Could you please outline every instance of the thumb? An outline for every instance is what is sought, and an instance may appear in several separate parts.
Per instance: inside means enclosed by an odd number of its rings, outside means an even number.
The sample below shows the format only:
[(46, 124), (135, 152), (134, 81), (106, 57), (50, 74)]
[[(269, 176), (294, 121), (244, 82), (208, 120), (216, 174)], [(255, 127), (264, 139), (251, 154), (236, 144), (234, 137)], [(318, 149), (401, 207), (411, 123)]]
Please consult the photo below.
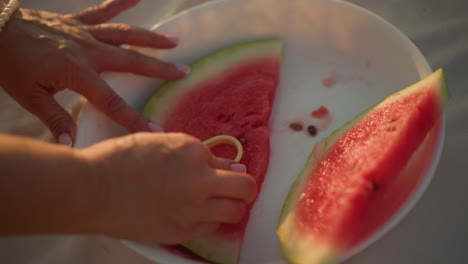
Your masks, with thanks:
[(56, 138), (59, 144), (72, 146), (76, 135), (76, 123), (69, 113), (54, 99), (52, 95), (46, 92), (37, 93), (33, 98), (30, 98), (26, 101), (20, 103), (30, 112), (39, 118), (48, 128)]

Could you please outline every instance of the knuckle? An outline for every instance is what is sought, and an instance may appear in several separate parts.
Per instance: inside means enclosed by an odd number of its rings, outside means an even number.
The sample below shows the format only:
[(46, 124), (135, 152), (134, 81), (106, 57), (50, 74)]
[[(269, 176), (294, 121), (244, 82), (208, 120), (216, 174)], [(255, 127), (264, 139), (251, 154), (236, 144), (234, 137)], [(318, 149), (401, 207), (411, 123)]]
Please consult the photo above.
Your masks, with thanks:
[(113, 115), (114, 115), (121, 111), (125, 106), (126, 105), (124, 101), (121, 97), (116, 94), (113, 94), (109, 96), (108, 97), (104, 107), (106, 108), (108, 114)]
[(129, 61), (130, 65), (135, 66), (139, 66), (143, 64), (146, 64), (146, 57), (142, 54), (136, 51), (130, 51), (129, 49)]
[(246, 187), (251, 193), (255, 193), (257, 190), (257, 181), (251, 176), (247, 176), (245, 177), (246, 181)]
[(192, 218), (188, 218), (186, 217), (182, 219), (180, 224), (179, 224), (178, 228), (183, 236), (190, 237), (192, 234), (194, 230), (195, 222)]
[(206, 150), (199, 140), (190, 136), (189, 136), (184, 139), (184, 142), (181, 147), (182, 151), (190, 158), (196, 158), (202, 156), (200, 155), (205, 155)]
[(203, 226), (199, 228), (201, 229), (203, 233), (210, 233), (215, 231), (219, 228), (219, 224), (217, 223), (208, 223), (210, 224), (206, 224)]
[(76, 47), (75, 43), (74, 43), (70, 40), (66, 39), (64, 40), (60, 40), (58, 44), (58, 48), (59, 52), (67, 54), (73, 53), (73, 52)]
[(211, 223), (207, 229), (209, 229), (206, 231), (211, 232), (213, 232), (217, 230), (220, 226), (220, 224), (218, 223)]
[(218, 223), (204, 223), (206, 224), (201, 224), (196, 226), (194, 229), (194, 233), (196, 237), (202, 236), (213, 232), (220, 227)]
[(188, 140), (183, 146), (184, 149), (186, 153), (197, 155), (198, 154), (201, 152), (202, 152), (202, 148), (199, 142), (194, 141), (190, 140)]
[(117, 24), (115, 27), (119, 32), (124, 34), (128, 34), (133, 32), (133, 27), (127, 24)]
[(246, 178), (246, 187), (248, 199), (247, 200), (249, 203), (254, 201), (253, 200), (255, 199), (257, 192), (257, 183), (255, 179), (252, 177), (250, 176)]
[(56, 135), (66, 129), (70, 127), (72, 119), (63, 111), (59, 111), (62, 109), (56, 109), (49, 104), (47, 100), (43, 97), (50, 95), (38, 94), (34, 93), (27, 96), (23, 97), (22, 101), (27, 102), (24, 105), (26, 109), (37, 116), (49, 129), (52, 133)]
[[(148, 125), (148, 120), (144, 117), (140, 115), (136, 114), (137, 116), (131, 117), (121, 121), (125, 126), (128, 129), (132, 132), (146, 132), (148, 128), (147, 123)], [(151, 133), (138, 133), (141, 134), (142, 139), (143, 137), (148, 138), (152, 138), (152, 137)], [(126, 103), (124, 107), (127, 107)]]
[(203, 205), (212, 193), (213, 185), (206, 177), (198, 177), (198, 173), (194, 173), (195, 178), (193, 176), (189, 184), (188, 189), (186, 192), (187, 196), (194, 207), (198, 207), (203, 206)]
[(182, 243), (185, 242), (195, 239), (198, 236), (196, 227), (193, 225), (179, 231), (180, 232), (179, 239)]
[(45, 118), (44, 117), (44, 122), (49, 129), (55, 133), (61, 132), (60, 131), (67, 123), (68, 125), (69, 119), (68, 117), (64, 115), (59, 113), (54, 113), (56, 114), (52, 114)]
[(214, 192), (214, 191), (216, 187), (215, 182), (212, 177), (197, 177), (197, 180), (193, 183), (194, 189), (193, 193), (194, 199), (194, 201), (198, 203), (200, 205), (206, 201)]
[(232, 203), (229, 208), (228, 212), (226, 212), (226, 214), (229, 218), (229, 220), (233, 222), (237, 222), (241, 221), (245, 214), (247, 210), (247, 208), (245, 204), (241, 202), (232, 202)]
[(176, 235), (174, 239), (173, 240), (174, 244), (184, 243), (189, 241), (192, 240), (192, 235), (184, 230), (177, 229), (179, 230), (176, 231)]
[[(135, 132), (142, 130), (146, 130), (147, 128), (148, 120), (145, 118), (141, 116), (140, 116), (137, 118), (131, 119), (130, 122), (129, 127), (133, 129), (130, 129)], [(150, 134), (146, 135), (149, 136), (150, 136)]]
[(37, 41), (38, 43), (42, 43), (44, 45), (51, 45), (55, 44), (56, 40), (51, 37), (52, 36), (45, 35), (41, 35), (37, 37)]

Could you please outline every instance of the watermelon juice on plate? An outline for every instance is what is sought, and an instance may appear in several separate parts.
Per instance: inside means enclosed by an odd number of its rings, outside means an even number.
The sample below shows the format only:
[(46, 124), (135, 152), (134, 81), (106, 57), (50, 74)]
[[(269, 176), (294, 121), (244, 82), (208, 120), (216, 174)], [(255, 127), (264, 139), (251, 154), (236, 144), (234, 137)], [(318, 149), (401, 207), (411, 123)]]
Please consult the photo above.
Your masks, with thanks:
[[(233, 1), (215, 1), (185, 12), (155, 27), (155, 30), (179, 36), (181, 40), (179, 47), (169, 51), (158, 51), (143, 49), (142, 52), (167, 60), (186, 63), (191, 63), (216, 51), (232, 45), (255, 40), (277, 37), (283, 40), (283, 52), (278, 85), (269, 122), (270, 132), (270, 154), (267, 172), (258, 198), (251, 210), (242, 245), (239, 263), (288, 263), (282, 256), (276, 230), (282, 207), (292, 183), (303, 168), (314, 145), (359, 113), (390, 95), (416, 82), (432, 72), (423, 56), (407, 38), (391, 25), (367, 11), (342, 1), (316, 0), (237, 0)], [(406, 170), (405, 180), (398, 183), (404, 191), (392, 194), (392, 213), (383, 214), (385, 224), (348, 252), (346, 257), (356, 254), (380, 237), (400, 220), (414, 205), (428, 185), (437, 164), (442, 144), (444, 119), (432, 130)], [(109, 120), (90, 105), (85, 105), (78, 124), (77, 147), (84, 147), (104, 139), (128, 133), (121, 127)], [(130, 74), (107, 74), (106, 80), (128, 103), (140, 110), (162, 82), (156, 80)], [(127, 242), (128, 246), (157, 263), (171, 263), (192, 264), (198, 261), (181, 257), (156, 246), (148, 246)], [(323, 106), (328, 110), (327, 120), (314, 117), (310, 113)], [(300, 131), (292, 131), (289, 126), (294, 122), (299, 122), (304, 128)], [(316, 127), (318, 132), (313, 137), (305, 130), (310, 126)]]

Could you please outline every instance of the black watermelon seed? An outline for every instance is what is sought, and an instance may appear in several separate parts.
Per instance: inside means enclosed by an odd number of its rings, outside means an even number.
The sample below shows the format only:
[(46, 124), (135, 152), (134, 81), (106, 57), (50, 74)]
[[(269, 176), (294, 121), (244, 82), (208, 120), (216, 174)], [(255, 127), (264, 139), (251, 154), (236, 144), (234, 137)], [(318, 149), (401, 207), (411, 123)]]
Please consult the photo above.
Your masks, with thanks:
[(316, 127), (312, 125), (308, 126), (307, 129), (308, 133), (312, 136), (315, 136), (318, 132), (318, 131)]
[(302, 124), (297, 122), (294, 122), (290, 124), (290, 128), (295, 131), (301, 131), (303, 129), (303, 125)]

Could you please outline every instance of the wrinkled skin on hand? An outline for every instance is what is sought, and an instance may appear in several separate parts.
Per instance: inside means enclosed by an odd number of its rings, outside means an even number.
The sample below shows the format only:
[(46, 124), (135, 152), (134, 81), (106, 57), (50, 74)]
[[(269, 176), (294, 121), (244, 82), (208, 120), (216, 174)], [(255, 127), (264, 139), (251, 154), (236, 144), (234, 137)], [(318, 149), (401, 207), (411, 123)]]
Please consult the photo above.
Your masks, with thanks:
[(65, 15), (25, 9), (18, 9), (0, 34), (0, 86), (17, 102), (40, 119), (63, 144), (71, 145), (75, 138), (76, 125), (70, 114), (56, 102), (53, 95), (61, 90), (70, 89), (82, 95), (109, 117), (133, 132), (140, 131), (156, 131), (157, 127), (131, 107), (109, 87), (99, 74), (106, 71), (127, 72), (165, 79), (176, 79), (184, 76), (190, 70), (187, 66), (173, 64), (143, 55), (135, 51), (123, 48), (119, 45), (125, 44), (162, 49), (174, 48), (177, 44), (177, 39), (173, 37), (124, 24), (104, 24), (110, 19), (139, 2), (139, 0), (108, 0), (97, 6), (86, 9), (78, 13)]
[(215, 158), (199, 140), (186, 134), (174, 133), (136, 133), (123, 137), (105, 141), (79, 151), (83, 159), (87, 160), (94, 179), (98, 179), (101, 192), (100, 199), (95, 200), (97, 216), (93, 222), (95, 232), (121, 238), (150, 243), (160, 243), (169, 244), (186, 242), (213, 231), (222, 223), (238, 223), (246, 213), (248, 205), (254, 201), (257, 193), (256, 181), (250, 175), (230, 169), (234, 163), (225, 159)]

